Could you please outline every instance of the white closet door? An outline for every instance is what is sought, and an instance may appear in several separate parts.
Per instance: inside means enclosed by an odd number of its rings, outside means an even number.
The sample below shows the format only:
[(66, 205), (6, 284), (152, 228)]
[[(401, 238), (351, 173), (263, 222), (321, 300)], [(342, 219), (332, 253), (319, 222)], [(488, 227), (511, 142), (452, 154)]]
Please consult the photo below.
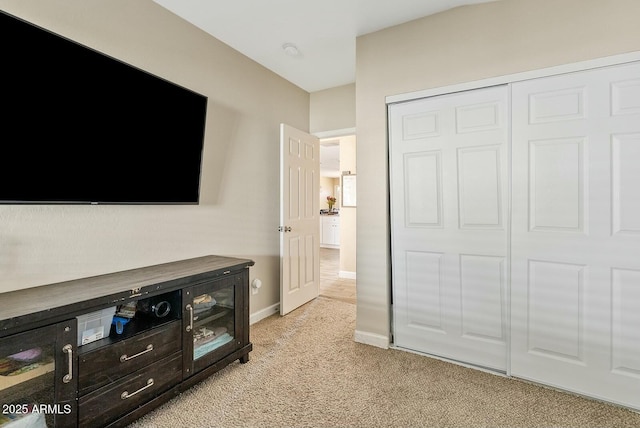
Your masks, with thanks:
[(506, 370), (506, 316), (507, 164), (507, 86), (501, 86), (418, 100), (389, 106), (391, 172), (394, 342), (396, 346), (457, 360), (502, 371)]
[(512, 228), (512, 323), (511, 370), (513, 375), (640, 409), (640, 64), (606, 68), (516, 83), (512, 88), (513, 213)]

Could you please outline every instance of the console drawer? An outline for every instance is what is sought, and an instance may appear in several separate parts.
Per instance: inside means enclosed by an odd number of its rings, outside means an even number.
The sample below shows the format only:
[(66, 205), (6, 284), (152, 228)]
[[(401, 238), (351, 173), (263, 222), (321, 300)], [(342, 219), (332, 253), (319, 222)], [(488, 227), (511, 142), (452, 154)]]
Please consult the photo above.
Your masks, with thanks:
[(176, 352), (175, 354), (95, 391), (79, 399), (79, 406), (78, 410), (79, 426), (84, 427), (96, 427), (105, 425), (179, 383), (182, 379), (182, 352)]
[(180, 320), (176, 320), (121, 341), (116, 342), (90, 352), (79, 355), (78, 368), (78, 391), (80, 396), (87, 394), (124, 376), (149, 365), (181, 349), (181, 325)]

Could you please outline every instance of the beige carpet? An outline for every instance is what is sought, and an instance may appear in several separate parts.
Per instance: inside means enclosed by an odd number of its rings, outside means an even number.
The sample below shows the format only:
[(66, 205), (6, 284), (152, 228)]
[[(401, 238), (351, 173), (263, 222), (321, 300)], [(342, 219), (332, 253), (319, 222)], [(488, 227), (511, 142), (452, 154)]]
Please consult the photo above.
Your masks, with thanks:
[(398, 350), (385, 350), (354, 342), (355, 305), (321, 297), (284, 317), (275, 315), (252, 326), (251, 337), (254, 347), (248, 364), (234, 363), (138, 421), (131, 427), (279, 427), (548, 427), (607, 428), (640, 427), (640, 414), (610, 405)]

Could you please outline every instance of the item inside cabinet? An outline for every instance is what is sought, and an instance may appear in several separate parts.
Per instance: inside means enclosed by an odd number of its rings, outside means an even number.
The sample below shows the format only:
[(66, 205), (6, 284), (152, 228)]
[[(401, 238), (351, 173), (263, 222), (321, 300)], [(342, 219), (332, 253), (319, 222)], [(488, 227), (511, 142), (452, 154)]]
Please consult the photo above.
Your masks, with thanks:
[(180, 290), (174, 291), (143, 299), (133, 300), (118, 306), (112, 322), (113, 326), (111, 333), (112, 339), (118, 340), (128, 337), (146, 329), (154, 327), (181, 317), (180, 310)]
[(194, 338), (194, 359), (197, 359), (230, 342), (234, 339), (234, 333), (233, 304), (233, 289), (229, 288), (225, 288), (213, 292), (200, 295), (194, 298), (194, 319), (195, 323)]
[[(0, 427), (5, 428), (47, 428), (47, 423), (45, 419), (45, 414), (40, 412), (16, 413), (4, 413), (0, 413)], [(33, 405), (37, 407), (37, 404)]]
[(55, 367), (54, 358), (50, 350), (46, 348), (35, 347), (27, 350), (0, 358), (0, 391), (43, 375), (54, 371)]

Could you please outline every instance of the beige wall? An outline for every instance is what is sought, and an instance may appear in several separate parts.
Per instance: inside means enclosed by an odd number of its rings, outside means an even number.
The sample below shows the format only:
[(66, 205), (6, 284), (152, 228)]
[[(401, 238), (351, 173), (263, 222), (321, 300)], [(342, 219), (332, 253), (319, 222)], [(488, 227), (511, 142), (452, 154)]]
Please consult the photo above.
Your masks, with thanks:
[[(320, 209), (328, 209), (327, 196), (333, 196), (339, 198), (335, 191), (335, 186), (340, 184), (338, 178), (330, 177), (320, 177), (319, 205)], [(334, 207), (339, 208), (338, 202)]]
[(378, 343), (388, 338), (390, 330), (390, 302), (389, 221), (388, 208), (383, 205), (388, 192), (387, 137), (385, 96), (465, 82), (633, 51), (640, 51), (640, 26), (636, 25), (640, 12), (640, 0), (503, 0), (495, 2), (459, 8), (357, 38), (356, 115), (358, 144), (357, 161), (358, 166), (357, 299), (357, 340)]
[(311, 93), (310, 98), (310, 132), (314, 133), (354, 128), (355, 126), (355, 84), (351, 84)]
[(250, 274), (251, 278), (261, 278), (264, 284), (259, 293), (251, 296), (251, 313), (279, 302), (279, 236), (277, 231), (279, 212), (279, 123), (284, 122), (303, 130), (309, 130), (309, 94), (184, 21), (150, 0), (119, 0), (97, 1), (75, 0), (0, 0), (1, 9), (208, 96), (208, 107), (200, 206), (0, 206), (0, 292), (208, 254), (218, 254), (252, 258), (256, 263)]

